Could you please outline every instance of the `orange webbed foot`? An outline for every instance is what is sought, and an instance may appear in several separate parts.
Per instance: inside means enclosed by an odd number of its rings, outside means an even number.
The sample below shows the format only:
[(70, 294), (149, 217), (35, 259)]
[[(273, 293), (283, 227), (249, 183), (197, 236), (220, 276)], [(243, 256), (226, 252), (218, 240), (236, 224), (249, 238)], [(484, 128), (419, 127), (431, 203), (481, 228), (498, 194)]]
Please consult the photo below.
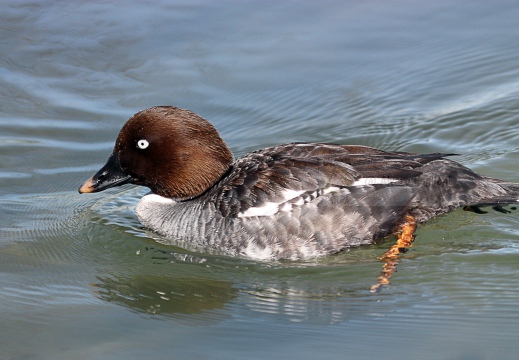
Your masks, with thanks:
[(380, 260), (384, 261), (383, 269), (377, 280), (377, 283), (370, 288), (370, 292), (374, 293), (379, 291), (381, 287), (390, 283), (390, 278), (396, 270), (399, 260), (399, 254), (405, 252), (410, 248), (415, 237), (414, 233), (416, 229), (416, 220), (411, 215), (407, 215), (404, 224), (401, 225), (396, 243), (379, 258)]

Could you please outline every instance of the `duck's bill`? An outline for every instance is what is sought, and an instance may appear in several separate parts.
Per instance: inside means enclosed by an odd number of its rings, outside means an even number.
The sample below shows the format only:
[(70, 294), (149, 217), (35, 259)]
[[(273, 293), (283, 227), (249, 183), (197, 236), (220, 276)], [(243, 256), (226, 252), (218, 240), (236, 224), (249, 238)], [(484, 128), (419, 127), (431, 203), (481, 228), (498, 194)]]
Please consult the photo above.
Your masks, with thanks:
[(102, 191), (109, 188), (122, 185), (132, 181), (132, 177), (125, 172), (121, 167), (118, 159), (116, 155), (112, 154), (105, 165), (92, 177), (85, 182), (79, 189), (79, 193), (92, 193)]

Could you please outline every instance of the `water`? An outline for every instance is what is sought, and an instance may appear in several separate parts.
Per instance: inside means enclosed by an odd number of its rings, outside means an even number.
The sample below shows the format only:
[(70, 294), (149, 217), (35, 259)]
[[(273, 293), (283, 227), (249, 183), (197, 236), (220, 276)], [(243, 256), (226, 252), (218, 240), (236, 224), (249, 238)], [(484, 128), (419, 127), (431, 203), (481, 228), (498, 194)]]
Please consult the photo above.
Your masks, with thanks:
[(261, 147), (292, 141), (323, 141), (369, 145), (391, 150), (459, 153), (458, 160), (483, 174), (518, 182), (519, 132), (518, 5), (513, 1), (443, 1), (196, 2), (53, 2), (3, 1), (0, 17), (0, 299), (0, 357), (10, 359), (130, 359), (153, 358), (204, 359), (254, 358), (323, 359), (364, 358), (405, 359), (513, 359), (519, 349), (516, 339), (519, 328), (519, 213), (479, 215), (459, 210), (420, 226), (414, 247), (403, 256), (391, 285), (375, 295), (368, 292), (382, 269), (379, 257), (394, 240), (313, 261), (264, 263), (194, 253), (158, 244), (155, 236), (141, 228), (132, 210), (146, 189), (125, 187), (94, 195), (77, 195), (77, 187), (105, 162), (122, 123), (136, 111), (155, 105), (174, 105), (193, 110), (213, 122), (237, 156)]

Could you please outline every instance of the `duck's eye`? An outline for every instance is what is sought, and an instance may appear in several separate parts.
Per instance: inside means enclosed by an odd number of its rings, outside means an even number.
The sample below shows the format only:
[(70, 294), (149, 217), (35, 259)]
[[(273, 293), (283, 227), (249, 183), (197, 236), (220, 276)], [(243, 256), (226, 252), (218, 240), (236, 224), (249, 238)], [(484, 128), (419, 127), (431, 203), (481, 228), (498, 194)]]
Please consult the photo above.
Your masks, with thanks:
[(149, 142), (146, 140), (144, 139), (142, 139), (137, 142), (137, 147), (140, 149), (145, 149), (149, 146)]

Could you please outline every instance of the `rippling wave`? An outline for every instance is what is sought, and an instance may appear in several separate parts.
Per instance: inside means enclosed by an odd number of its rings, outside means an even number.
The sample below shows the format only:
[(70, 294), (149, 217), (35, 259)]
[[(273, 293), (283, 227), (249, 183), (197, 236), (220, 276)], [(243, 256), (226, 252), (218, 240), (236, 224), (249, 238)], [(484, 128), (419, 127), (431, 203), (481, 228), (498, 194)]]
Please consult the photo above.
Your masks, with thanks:
[(128, 186), (96, 194), (78, 195), (77, 188), (106, 162), (121, 125), (136, 111), (155, 105), (175, 105), (195, 111), (214, 123), (236, 155), (271, 145), (295, 141), (317, 141), (367, 145), (389, 150), (458, 153), (455, 159), (485, 174), (519, 182), (517, 171), (519, 148), (517, 5), (512, 2), (362, 2), (272, 2), (268, 5), (251, 2), (236, 7), (214, 2), (102, 2), (37, 2), (6, 1), (0, 13), (0, 96), (0, 296), (2, 355), (9, 358), (242, 358), (247, 356), (293, 358), (514, 358), (518, 328), (519, 213), (480, 215), (459, 210), (419, 226), (413, 247), (401, 257), (391, 283), (376, 294), (369, 293), (383, 267), (377, 258), (392, 245), (394, 239), (306, 262), (257, 262), (199, 253), (161, 244), (161, 237), (141, 228), (133, 209), (146, 190)]

